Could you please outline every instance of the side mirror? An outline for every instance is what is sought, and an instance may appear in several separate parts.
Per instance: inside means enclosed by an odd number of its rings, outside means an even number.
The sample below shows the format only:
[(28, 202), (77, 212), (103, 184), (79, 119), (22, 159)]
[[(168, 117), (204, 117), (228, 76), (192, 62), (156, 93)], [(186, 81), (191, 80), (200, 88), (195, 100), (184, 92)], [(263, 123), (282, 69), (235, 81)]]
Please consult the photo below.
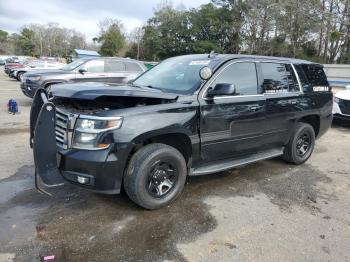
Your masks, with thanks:
[(209, 88), (208, 92), (207, 93), (207, 97), (212, 98), (216, 96), (222, 96), (233, 95), (236, 93), (236, 89), (234, 84), (222, 83), (218, 83), (220, 84), (216, 84), (214, 88)]
[(78, 71), (79, 73), (83, 75), (85, 73), (88, 71), (86, 68), (80, 68)]
[(35, 68), (35, 66), (34, 65), (30, 65), (30, 68)]

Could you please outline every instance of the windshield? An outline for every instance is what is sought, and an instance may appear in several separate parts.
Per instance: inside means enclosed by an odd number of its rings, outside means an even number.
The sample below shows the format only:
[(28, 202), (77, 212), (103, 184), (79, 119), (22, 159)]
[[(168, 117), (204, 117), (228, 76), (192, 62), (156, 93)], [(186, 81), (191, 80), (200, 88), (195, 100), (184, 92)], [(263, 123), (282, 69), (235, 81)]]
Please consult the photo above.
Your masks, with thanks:
[(194, 58), (193, 56), (184, 56), (182, 57), (177, 57), (168, 59), (146, 72), (133, 82), (134, 85), (145, 86), (147, 87), (159, 89), (166, 92), (171, 92), (183, 94), (189, 94), (194, 92), (199, 86), (201, 82), (201, 79), (199, 75), (199, 72), (201, 68), (210, 64), (211, 60), (209, 59), (198, 59), (198, 57)]
[(77, 60), (73, 62), (68, 64), (61, 68), (61, 70), (67, 71), (71, 71), (78, 67), (79, 66), (86, 62), (86, 60), (84, 59), (80, 59), (78, 60)]

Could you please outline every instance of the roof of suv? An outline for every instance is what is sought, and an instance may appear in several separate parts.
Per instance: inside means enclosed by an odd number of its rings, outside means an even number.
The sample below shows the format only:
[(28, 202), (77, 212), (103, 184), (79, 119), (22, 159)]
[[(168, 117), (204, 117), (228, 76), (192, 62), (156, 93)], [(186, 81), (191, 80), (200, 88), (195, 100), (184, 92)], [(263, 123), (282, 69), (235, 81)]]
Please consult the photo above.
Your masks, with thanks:
[(295, 64), (318, 64), (313, 62), (305, 60), (292, 58), (279, 57), (269, 56), (248, 55), (242, 54), (215, 54), (211, 57), (207, 54), (193, 54), (185, 56), (193, 56), (193, 58), (200, 59), (212, 59), (224, 61), (234, 59), (252, 59), (267, 60), (271, 61), (272, 60), (288, 62)]
[(141, 61), (129, 58), (115, 57), (81, 57), (83, 58), (79, 58), (79, 60), (88, 60), (105, 59), (113, 59), (126, 62), (133, 62), (142, 63)]

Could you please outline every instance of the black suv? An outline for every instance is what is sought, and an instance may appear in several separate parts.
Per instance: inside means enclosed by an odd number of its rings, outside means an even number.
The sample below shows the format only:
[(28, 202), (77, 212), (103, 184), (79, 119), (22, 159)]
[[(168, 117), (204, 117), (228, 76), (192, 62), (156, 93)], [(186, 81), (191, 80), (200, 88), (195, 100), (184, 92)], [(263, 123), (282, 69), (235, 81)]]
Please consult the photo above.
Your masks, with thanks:
[(23, 93), (27, 96), (32, 98), (38, 88), (47, 88), (53, 84), (62, 83), (100, 82), (121, 83), (126, 83), (129, 81), (134, 79), (148, 69), (144, 66), (144, 64), (136, 60), (121, 58), (110, 58), (83, 58), (75, 61), (69, 64), (60, 69), (25, 73), (21, 79), (21, 88)]
[(332, 121), (332, 94), (321, 65), (301, 60), (281, 58), (239, 55), (211, 55), (188, 55), (167, 59), (142, 75), (129, 85), (88, 84), (54, 85), (48, 94), (44, 89), (39, 89), (35, 96), (31, 112), (31, 142), (34, 152), (34, 156), (38, 186), (60, 184), (65, 181), (99, 192), (109, 194), (119, 193), (122, 185), (130, 198), (139, 205), (147, 209), (161, 208), (178, 197), (184, 186), (186, 177), (214, 173), (261, 160), (278, 157), (295, 164), (303, 164), (313, 152), (316, 139), (326, 132)]

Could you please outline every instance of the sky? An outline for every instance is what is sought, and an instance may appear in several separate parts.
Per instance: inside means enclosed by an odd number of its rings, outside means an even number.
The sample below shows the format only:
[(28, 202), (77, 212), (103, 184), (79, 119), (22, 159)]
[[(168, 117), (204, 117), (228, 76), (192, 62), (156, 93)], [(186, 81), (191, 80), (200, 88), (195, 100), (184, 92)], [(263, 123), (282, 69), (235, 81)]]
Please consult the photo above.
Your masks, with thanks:
[[(84, 34), (89, 40), (98, 35), (99, 29), (97, 23), (105, 18), (115, 18), (120, 20), (123, 24), (126, 31), (129, 32), (134, 28), (142, 25), (152, 16), (154, 8), (161, 3), (162, 0), (70, 0), (0, 0), (0, 29), (13, 33), (19, 31), (23, 25), (34, 23), (45, 24), (49, 22), (59, 23), (63, 27), (74, 29)], [(172, 0), (173, 7), (183, 6), (187, 8), (197, 7), (201, 5), (210, 2), (210, 0)]]

